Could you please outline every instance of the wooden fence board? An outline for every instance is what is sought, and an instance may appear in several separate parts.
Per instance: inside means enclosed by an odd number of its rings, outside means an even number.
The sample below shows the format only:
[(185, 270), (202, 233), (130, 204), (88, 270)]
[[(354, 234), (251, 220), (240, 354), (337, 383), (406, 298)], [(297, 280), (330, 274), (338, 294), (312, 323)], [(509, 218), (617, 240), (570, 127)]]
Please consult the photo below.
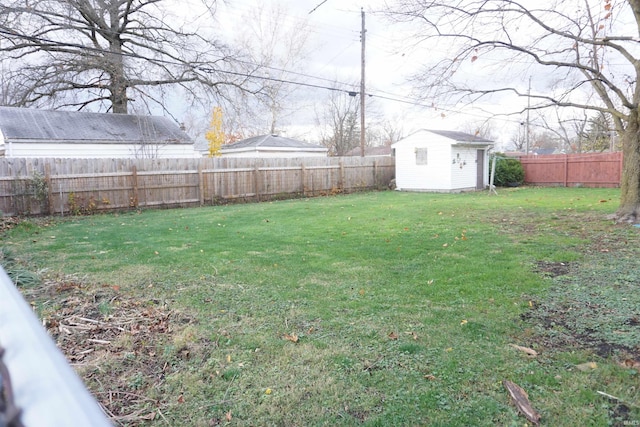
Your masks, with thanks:
[(521, 156), (520, 160), (525, 170), (525, 183), (539, 185), (602, 187), (619, 187), (621, 178), (622, 166), (622, 152), (612, 153), (593, 153), (585, 154)]
[[(244, 158), (159, 159), (0, 159), (0, 211), (5, 215), (26, 215), (84, 213), (135, 208), (211, 205), (236, 200), (260, 200), (291, 197), (301, 194), (309, 196), (334, 192), (349, 192), (387, 186), (395, 174), (395, 162), (393, 158), (354, 158), (248, 159)], [(46, 182), (46, 194), (37, 194), (34, 185), (42, 180)]]

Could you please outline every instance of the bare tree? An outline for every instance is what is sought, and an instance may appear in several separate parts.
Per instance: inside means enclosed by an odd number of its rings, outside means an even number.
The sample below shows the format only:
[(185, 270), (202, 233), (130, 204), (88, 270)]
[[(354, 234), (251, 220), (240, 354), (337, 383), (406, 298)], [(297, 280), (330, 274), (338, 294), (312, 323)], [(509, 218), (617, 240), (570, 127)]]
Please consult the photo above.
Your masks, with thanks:
[(526, 132), (525, 125), (523, 122), (519, 128), (511, 135), (508, 148), (511, 148), (516, 151), (520, 152), (524, 152), (526, 149)]
[(366, 133), (366, 143), (368, 147), (385, 146), (389, 146), (398, 141), (403, 137), (404, 131), (400, 120), (396, 119), (387, 119), (379, 117), (372, 118), (369, 114), (368, 119), (371, 124), (367, 126)]
[(359, 144), (360, 138), (360, 117), (359, 108), (360, 104), (359, 99), (355, 96), (350, 96), (346, 93), (333, 91), (331, 92), (324, 109), (317, 114), (317, 123), (321, 129), (321, 144), (329, 148), (329, 153), (336, 156), (340, 156), (344, 155)]
[(289, 80), (298, 80), (310, 52), (309, 43), (310, 27), (305, 19), (292, 19), (281, 5), (265, 6), (265, 2), (258, 2), (243, 18), (244, 24), (238, 28), (237, 45), (241, 47), (248, 60), (243, 63), (251, 74), (259, 66), (260, 86), (255, 88), (255, 96), (245, 97), (244, 102), (233, 104), (236, 108), (235, 114), (245, 127), (254, 128), (250, 133), (277, 133), (286, 116), (296, 112), (295, 94), (299, 87), (288, 83)]
[(581, 136), (586, 125), (588, 118), (587, 111), (583, 110), (576, 111), (576, 115), (569, 117), (562, 117), (560, 113), (560, 107), (552, 108), (555, 117), (550, 117), (542, 111), (540, 111), (536, 121), (537, 127), (543, 129), (548, 136), (557, 141), (556, 148), (566, 153), (573, 152), (582, 152), (582, 141)]
[[(635, 221), (640, 219), (640, 85), (640, 60), (637, 56), (640, 39), (640, 0), (576, 0), (572, 1), (546, 0), (522, 3), (514, 0), (397, 0), (388, 10), (390, 16), (419, 25), (415, 39), (433, 52), (436, 48), (445, 52), (444, 59), (427, 63), (423, 71), (413, 79), (426, 98), (454, 97), (458, 101), (476, 102), (499, 98), (503, 104), (509, 94), (533, 101), (529, 108), (539, 109), (554, 106), (576, 108), (609, 114), (613, 119), (613, 124), (622, 141), (624, 158), (620, 205), (616, 214), (619, 221)], [(549, 83), (544, 90), (529, 92), (524, 84), (514, 84), (517, 78), (532, 75), (542, 84), (544, 79)], [(590, 93), (596, 93), (599, 102), (590, 101)], [(482, 72), (484, 79), (475, 78)]]
[[(90, 105), (95, 109), (117, 113), (128, 113), (134, 100), (138, 111), (148, 108), (150, 104), (165, 105), (165, 91), (168, 87), (178, 85), (194, 96), (202, 96), (207, 93), (219, 95), (225, 85), (242, 86), (242, 77), (233, 73), (232, 55), (227, 48), (213, 39), (210, 29), (205, 27), (212, 19), (186, 21), (184, 17), (172, 15), (164, 5), (177, 5), (163, 0), (18, 0), (4, 0), (0, 6), (0, 54), (14, 64), (2, 78), (14, 82), (11, 104), (17, 106), (71, 107), (81, 109)], [(188, 0), (179, 5), (184, 14), (189, 11), (190, 4)], [(214, 3), (207, 6), (212, 12)]]
[(495, 140), (496, 138), (495, 125), (490, 119), (481, 121), (463, 123), (461, 126), (461, 131), (469, 134), (489, 140)]
[(599, 113), (594, 116), (589, 118), (583, 132), (579, 135), (583, 141), (582, 145), (585, 151), (600, 152), (608, 150), (615, 150), (616, 148), (613, 142), (612, 133), (612, 126), (610, 118), (605, 113)]

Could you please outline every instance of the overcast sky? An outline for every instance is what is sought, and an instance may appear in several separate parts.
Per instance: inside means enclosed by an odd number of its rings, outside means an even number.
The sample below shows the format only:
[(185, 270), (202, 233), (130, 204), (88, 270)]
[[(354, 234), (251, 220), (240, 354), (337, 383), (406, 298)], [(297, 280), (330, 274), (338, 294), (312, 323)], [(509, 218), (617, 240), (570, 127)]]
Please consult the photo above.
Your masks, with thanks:
[[(406, 28), (389, 22), (379, 11), (384, 6), (385, 0), (358, 1), (354, 0), (229, 0), (219, 2), (216, 17), (221, 32), (232, 38), (246, 31), (252, 23), (247, 18), (261, 5), (267, 10), (280, 7), (282, 12), (278, 26), (289, 27), (305, 22), (309, 31), (308, 43), (310, 50), (303, 69), (287, 77), (291, 80), (333, 87), (335, 79), (341, 88), (358, 91), (361, 71), (361, 49), (360, 34), (362, 21), (361, 8), (364, 7), (366, 27), (366, 84), (368, 121), (369, 125), (381, 116), (397, 121), (406, 134), (421, 128), (456, 130), (470, 132), (497, 113), (512, 113), (526, 106), (526, 98), (517, 100), (494, 98), (491, 105), (476, 103), (473, 108), (463, 105), (443, 105), (438, 101), (421, 101), (419, 106), (411, 103), (417, 101), (412, 86), (407, 79), (427, 60), (452, 54), (441, 47), (422, 44), (415, 48)], [(497, 67), (509, 69), (509, 84), (525, 93), (532, 70), (520, 69), (518, 64), (503, 63), (499, 60), (492, 63), (480, 60), (459, 69), (461, 74), (468, 73), (468, 80), (490, 82), (493, 77), (491, 71)], [(525, 114), (494, 117), (491, 125), (499, 142), (505, 142), (523, 126), (519, 124), (527, 118)], [(312, 126), (313, 107), (300, 109), (295, 117), (290, 117), (290, 127), (298, 132), (301, 127)], [(549, 90), (553, 75), (533, 72), (532, 92)], [(317, 103), (330, 92), (320, 89), (302, 89), (299, 95)]]
[[(306, 22), (310, 31), (308, 43), (311, 49), (304, 72), (307, 76), (291, 75), (289, 79), (333, 87), (333, 80), (355, 86), (338, 86), (358, 91), (361, 72), (361, 46), (360, 35), (362, 23), (361, 9), (365, 11), (366, 43), (366, 93), (370, 95), (367, 99), (367, 110), (371, 110), (370, 123), (382, 115), (388, 119), (396, 120), (406, 133), (422, 128), (461, 130), (461, 126), (484, 120), (491, 115), (477, 111), (437, 109), (411, 104), (416, 99), (411, 95), (412, 87), (406, 80), (410, 74), (416, 71), (424, 52), (412, 50), (400, 27), (392, 25), (378, 12), (384, 1), (330, 0), (268, 0), (264, 1), (250, 0), (230, 0), (219, 4), (216, 16), (225, 33), (236, 34), (250, 24), (246, 19), (260, 4), (266, 9), (280, 6), (283, 11), (281, 26), (290, 26)], [(311, 126), (313, 111), (301, 111), (292, 125)], [(315, 99), (328, 96), (328, 92), (321, 89), (305, 90), (303, 95)]]

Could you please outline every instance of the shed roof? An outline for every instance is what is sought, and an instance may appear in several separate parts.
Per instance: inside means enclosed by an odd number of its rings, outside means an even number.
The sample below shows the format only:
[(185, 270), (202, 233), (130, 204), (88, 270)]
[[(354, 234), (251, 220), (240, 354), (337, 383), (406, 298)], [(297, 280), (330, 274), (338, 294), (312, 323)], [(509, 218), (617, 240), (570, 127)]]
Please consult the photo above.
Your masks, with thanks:
[(448, 138), (456, 141), (457, 142), (480, 143), (481, 144), (493, 143), (493, 141), (480, 137), (462, 132), (457, 131), (435, 130), (426, 129), (426, 131), (434, 133)]
[(451, 140), (453, 144), (458, 145), (489, 146), (494, 144), (494, 142), (484, 138), (458, 131), (437, 130), (425, 129), (421, 129), (393, 144), (392, 147), (396, 147), (400, 145), (405, 145), (404, 141), (413, 135), (424, 132), (435, 134)]
[(276, 135), (261, 135), (252, 137), (229, 144), (223, 145), (221, 149), (222, 151), (233, 150), (245, 150), (249, 149), (254, 150), (258, 150), (262, 148), (269, 149), (281, 149), (291, 151), (327, 151), (326, 147)]
[(166, 117), (63, 111), (44, 110), (10, 107), (0, 107), (0, 130), (5, 139), (16, 142), (24, 141), (35, 142), (73, 142), (80, 143), (84, 142), (119, 143), (150, 143), (192, 144), (190, 137), (176, 124)]

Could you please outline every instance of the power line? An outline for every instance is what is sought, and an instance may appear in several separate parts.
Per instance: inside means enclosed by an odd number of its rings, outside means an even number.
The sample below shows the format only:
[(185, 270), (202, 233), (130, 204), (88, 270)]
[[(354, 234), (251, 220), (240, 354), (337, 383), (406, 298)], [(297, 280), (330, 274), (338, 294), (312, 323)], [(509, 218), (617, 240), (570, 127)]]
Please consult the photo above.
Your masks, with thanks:
[[(263, 76), (242, 72), (238, 72), (199, 65), (192, 68), (200, 72), (227, 74), (252, 79), (275, 82), (331, 91), (344, 93), (350, 96), (356, 96), (362, 93), (357, 90), (348, 90), (334, 86), (330, 86), (267, 76)], [(55, 46), (62, 46), (75, 48), (103, 54), (107, 53), (135, 59), (151, 60), (140, 55), (126, 52), (114, 53), (103, 49), (72, 43), (64, 43), (39, 37), (25, 35), (12, 31), (0, 29), (0, 34), (22, 38), (37, 43), (46, 43)], [(387, 96), (376, 93), (364, 93), (365, 96), (427, 108), (449, 113), (473, 116), (485, 119), (490, 118), (476, 114), (444, 108), (437, 107), (432, 104), (426, 104), (421, 100), (380, 91), (392, 96)], [(261, 67), (263, 68), (268, 68), (304, 77), (333, 82), (345, 86), (354, 86), (354, 85), (302, 73), (298, 73), (273, 67)], [(169, 65), (185, 65), (179, 62), (162, 59), (153, 59), (152, 61)], [(237, 60), (233, 61), (250, 65), (260, 66), (247, 61)], [(507, 121), (520, 122), (515, 120), (501, 119)]]
[(329, 0), (323, 0), (322, 2), (315, 7), (310, 11), (309, 12), (308, 14), (310, 14), (317, 10), (318, 8), (328, 1)]

